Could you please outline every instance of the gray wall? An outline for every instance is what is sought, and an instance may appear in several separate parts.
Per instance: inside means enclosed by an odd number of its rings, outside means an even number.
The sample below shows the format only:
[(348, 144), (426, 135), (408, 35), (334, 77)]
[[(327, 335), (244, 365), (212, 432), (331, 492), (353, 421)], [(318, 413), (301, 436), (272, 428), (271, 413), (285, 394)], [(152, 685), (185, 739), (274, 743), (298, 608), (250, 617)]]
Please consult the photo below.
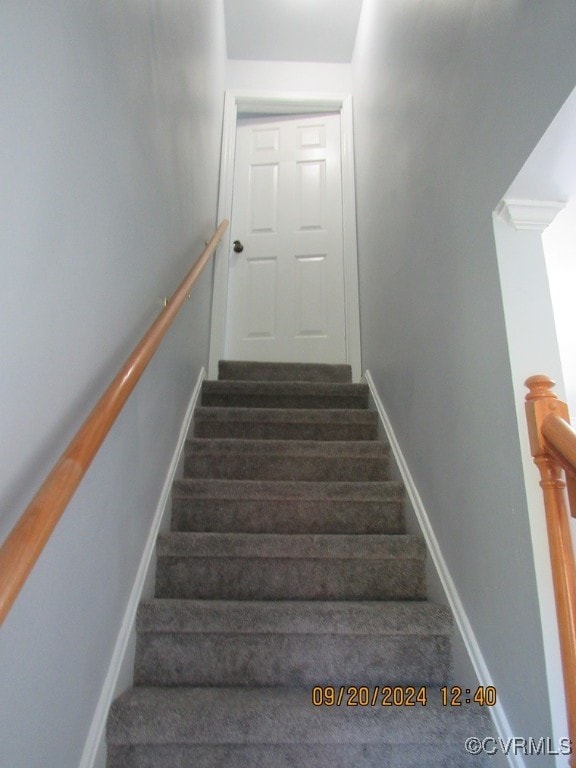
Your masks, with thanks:
[(576, 8), (571, 0), (540, 2), (442, 2), (365, 0), (353, 63), (363, 366), (371, 371), (427, 509), (438, 540), (515, 735), (548, 736), (550, 731), (542, 641), (499, 280), (491, 213), (576, 82)]
[[(133, 346), (160, 310), (162, 297), (173, 291), (214, 230), (225, 67), (224, 19), (221, 0), (138, 1), (4, 0), (0, 4), (0, 403), (0, 540), (6, 536), (45, 474)], [(16, 768), (71, 768), (78, 765), (144, 545), (193, 386), (207, 358), (212, 275), (207, 271), (129, 402), (61, 522), (0, 633), (0, 765)]]

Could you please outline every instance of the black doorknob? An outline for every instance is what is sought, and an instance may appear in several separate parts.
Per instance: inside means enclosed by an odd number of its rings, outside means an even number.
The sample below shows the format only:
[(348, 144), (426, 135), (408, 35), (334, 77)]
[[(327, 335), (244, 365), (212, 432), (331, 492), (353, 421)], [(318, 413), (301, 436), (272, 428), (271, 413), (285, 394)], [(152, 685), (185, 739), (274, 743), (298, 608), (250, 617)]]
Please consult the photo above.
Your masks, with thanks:
[(239, 240), (235, 240), (233, 243), (234, 249), (233, 247), (234, 252), (239, 253), (240, 253), (244, 250), (244, 246), (243, 245)]

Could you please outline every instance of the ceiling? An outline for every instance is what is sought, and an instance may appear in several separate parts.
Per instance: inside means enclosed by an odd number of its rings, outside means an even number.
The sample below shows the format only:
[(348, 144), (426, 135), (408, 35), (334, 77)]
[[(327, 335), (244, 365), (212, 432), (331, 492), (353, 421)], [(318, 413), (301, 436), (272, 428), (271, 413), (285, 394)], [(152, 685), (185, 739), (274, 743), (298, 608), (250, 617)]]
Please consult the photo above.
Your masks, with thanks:
[(574, 89), (552, 122), (506, 194), (505, 198), (516, 198), (533, 200), (566, 201), (576, 198), (576, 89)]
[(351, 61), (362, 3), (361, 0), (260, 0), (224, 0), (228, 59), (323, 62), (335, 62), (346, 63)]

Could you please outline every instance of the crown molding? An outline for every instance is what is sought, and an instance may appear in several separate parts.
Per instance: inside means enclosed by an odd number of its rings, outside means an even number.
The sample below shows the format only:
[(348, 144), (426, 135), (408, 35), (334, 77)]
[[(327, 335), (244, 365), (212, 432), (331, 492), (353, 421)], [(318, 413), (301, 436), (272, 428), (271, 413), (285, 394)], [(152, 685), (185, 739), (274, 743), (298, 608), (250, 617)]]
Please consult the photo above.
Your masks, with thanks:
[(566, 207), (567, 202), (515, 199), (503, 199), (496, 209), (496, 214), (502, 218), (507, 224), (511, 224), (517, 230), (529, 230), (543, 232), (552, 222), (560, 211)]

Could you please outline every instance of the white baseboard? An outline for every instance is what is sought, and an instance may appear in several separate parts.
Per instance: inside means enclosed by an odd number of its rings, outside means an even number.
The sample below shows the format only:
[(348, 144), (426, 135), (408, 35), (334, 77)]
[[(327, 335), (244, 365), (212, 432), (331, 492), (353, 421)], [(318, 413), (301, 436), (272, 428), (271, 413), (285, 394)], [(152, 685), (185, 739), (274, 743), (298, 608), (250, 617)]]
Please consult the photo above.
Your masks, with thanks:
[(105, 755), (105, 741), (106, 723), (110, 707), (117, 693), (118, 682), (121, 676), (124, 661), (131, 639), (134, 635), (136, 614), (154, 553), (156, 541), (161, 524), (171, 499), (171, 491), (194, 412), (200, 395), (202, 383), (206, 376), (206, 370), (202, 368), (191, 396), (181, 428), (176, 446), (159, 499), (142, 556), (111, 659), (109, 667), (96, 708), (78, 768), (99, 768), (104, 765)]
[[(455, 585), (450, 573), (423, 502), (394, 432), (390, 421), (369, 370), (366, 370), (363, 377), (366, 382), (388, 439), (408, 496), (418, 521), (429, 552), (449, 603), (457, 626), (469, 655), (480, 685), (485, 686), (492, 685), (491, 676)], [(489, 710), (498, 736), (506, 742), (514, 736), (502, 705), (499, 702)], [(526, 768), (521, 755), (508, 754), (509, 765), (515, 768)]]

